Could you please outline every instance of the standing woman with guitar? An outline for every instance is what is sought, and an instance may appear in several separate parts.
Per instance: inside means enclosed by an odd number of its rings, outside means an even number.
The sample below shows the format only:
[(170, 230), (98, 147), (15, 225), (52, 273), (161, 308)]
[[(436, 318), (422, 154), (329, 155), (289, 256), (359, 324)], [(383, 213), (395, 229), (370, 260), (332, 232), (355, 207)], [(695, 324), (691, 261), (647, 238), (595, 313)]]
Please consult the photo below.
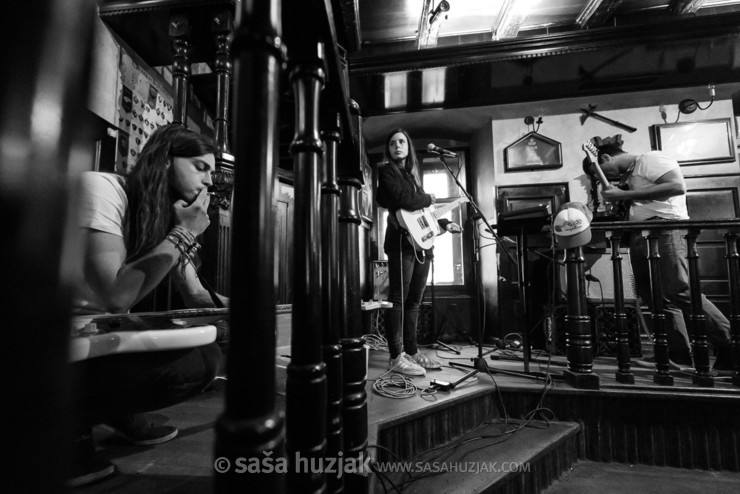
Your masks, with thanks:
[[(127, 177), (111, 173), (85, 172), (81, 181), (79, 218), (84, 254), (82, 275), (76, 286), (73, 311), (77, 314), (126, 313), (170, 274), (185, 302), (191, 308), (227, 304), (228, 300), (208, 292), (199, 281), (196, 271), (197, 237), (210, 225), (207, 211), (217, 148), (211, 140), (176, 123), (158, 128), (144, 145), (135, 168)], [(183, 401), (202, 391), (214, 379), (223, 358), (217, 342), (203, 346), (175, 350), (107, 355), (73, 363), (71, 369), (76, 382), (79, 424), (73, 451), (73, 463), (67, 485), (78, 486), (95, 481), (113, 473), (113, 465), (95, 456), (91, 435), (92, 424), (105, 424), (131, 445), (154, 445), (173, 439), (179, 431), (173, 426), (150, 423), (142, 413), (167, 407)]]
[[(394, 306), (386, 310), (385, 324), (390, 356), (389, 368), (400, 373), (415, 376), (425, 376), (425, 369), (438, 369), (442, 365), (418, 349), (416, 328), (420, 307), (426, 286), (434, 249), (417, 250), (414, 246), (397, 220), (396, 213), (400, 210), (414, 211), (432, 206), (435, 202), (434, 195), (425, 193), (421, 185), (418, 159), (411, 139), (404, 129), (395, 129), (387, 136), (384, 148), (385, 163), (378, 166), (379, 179), (377, 199), (379, 205), (388, 209), (388, 222), (384, 243), (384, 250), (388, 257), (389, 285), (388, 301)], [(445, 219), (440, 219), (439, 224), (442, 232), (461, 233), (460, 226)]]

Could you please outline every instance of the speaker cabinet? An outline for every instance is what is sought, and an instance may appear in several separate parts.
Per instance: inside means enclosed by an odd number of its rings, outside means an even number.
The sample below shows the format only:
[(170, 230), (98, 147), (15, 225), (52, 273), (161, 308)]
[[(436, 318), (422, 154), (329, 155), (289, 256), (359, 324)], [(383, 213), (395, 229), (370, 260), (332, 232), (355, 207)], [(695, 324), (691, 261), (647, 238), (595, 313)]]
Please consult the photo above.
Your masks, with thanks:
[(388, 261), (380, 260), (372, 261), (373, 289), (373, 300), (381, 301), (382, 300), (387, 300), (389, 283), (388, 276)]
[[(421, 304), (417, 324), (417, 342), (422, 343), (433, 341), (433, 329), (434, 317), (432, 304), (424, 302)], [(386, 336), (385, 326), (385, 321), (386, 309), (381, 308), (370, 312), (368, 316), (369, 318), (366, 331), (377, 334), (382, 336)]]
[[(613, 301), (615, 296), (613, 273), (613, 267), (610, 253), (589, 252), (584, 254), (584, 271), (591, 279), (587, 278), (585, 284), (587, 299), (594, 302), (605, 301)], [(623, 296), (626, 303), (637, 300), (637, 293), (628, 248), (620, 248), (622, 274)], [(567, 271), (563, 265), (559, 270), (561, 293), (563, 297), (567, 297)]]
[[(589, 304), (588, 309), (591, 325), (592, 342), (595, 356), (617, 356), (617, 334), (614, 319), (614, 306), (609, 304)], [(642, 357), (640, 331), (643, 326), (643, 318), (638, 305), (625, 303), (625, 309), (628, 337), (628, 343), (631, 357)], [(567, 306), (561, 305), (555, 308), (551, 352), (566, 355), (566, 326), (565, 317), (567, 313)]]

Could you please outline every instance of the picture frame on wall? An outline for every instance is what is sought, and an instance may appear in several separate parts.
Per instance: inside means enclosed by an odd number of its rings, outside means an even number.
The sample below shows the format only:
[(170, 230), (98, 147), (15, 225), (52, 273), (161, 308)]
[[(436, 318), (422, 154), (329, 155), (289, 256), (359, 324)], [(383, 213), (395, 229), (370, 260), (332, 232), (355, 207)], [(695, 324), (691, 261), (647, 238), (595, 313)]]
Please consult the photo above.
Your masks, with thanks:
[(735, 161), (736, 157), (734, 138), (731, 119), (727, 118), (654, 125), (652, 128), (654, 148), (665, 152), (684, 166), (729, 162)]
[(505, 172), (520, 171), (527, 171), (545, 169), (554, 169), (563, 167), (561, 143), (535, 132), (530, 132), (519, 139), (504, 149), (504, 154)]

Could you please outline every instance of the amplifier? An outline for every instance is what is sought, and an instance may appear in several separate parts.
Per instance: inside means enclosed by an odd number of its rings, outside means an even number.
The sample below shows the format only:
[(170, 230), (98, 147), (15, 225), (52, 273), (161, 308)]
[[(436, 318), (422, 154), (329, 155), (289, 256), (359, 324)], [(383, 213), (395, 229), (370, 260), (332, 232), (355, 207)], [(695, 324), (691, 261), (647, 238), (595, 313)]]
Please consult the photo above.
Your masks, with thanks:
[[(592, 343), (595, 356), (616, 356), (617, 350), (617, 335), (614, 320), (614, 306), (609, 304), (588, 304), (588, 314), (591, 319)], [(635, 303), (625, 303), (626, 322), (628, 334), (628, 344), (631, 357), (638, 357), (642, 356), (640, 335), (642, 331), (646, 332), (640, 307)], [(567, 306), (561, 305), (555, 308), (551, 346), (550, 351), (557, 354), (566, 354), (566, 336), (565, 317), (567, 313)]]
[(372, 261), (373, 291), (373, 300), (381, 301), (387, 299), (389, 282), (388, 277), (388, 260), (377, 260)]
[(544, 222), (550, 215), (549, 205), (540, 204), (536, 206), (517, 209), (510, 211), (503, 212), (498, 215), (498, 222), (530, 220), (541, 220)]

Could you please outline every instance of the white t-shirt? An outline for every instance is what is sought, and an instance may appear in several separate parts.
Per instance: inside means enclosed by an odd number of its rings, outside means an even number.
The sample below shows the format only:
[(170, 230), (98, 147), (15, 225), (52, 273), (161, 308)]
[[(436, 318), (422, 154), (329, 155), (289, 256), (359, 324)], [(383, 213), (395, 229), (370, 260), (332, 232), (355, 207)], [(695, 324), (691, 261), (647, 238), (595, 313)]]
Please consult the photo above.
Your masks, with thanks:
[[(80, 207), (78, 213), (78, 227), (92, 229), (119, 236), (126, 240), (128, 228), (127, 223), (128, 200), (124, 189), (125, 177), (116, 174), (95, 172), (84, 172), (81, 177), (80, 200)], [(77, 314), (92, 314), (106, 312), (105, 308), (85, 277), (77, 288), (73, 303), (73, 312)]]
[[(652, 151), (641, 155), (637, 158), (634, 170), (628, 180), (629, 190), (640, 190), (648, 186), (655, 184), (657, 180), (668, 172), (680, 168), (677, 162), (666, 154), (660, 151)], [(686, 203), (686, 195), (682, 194), (663, 200), (633, 200), (631, 204), (629, 221), (643, 221), (656, 216), (665, 219), (676, 220), (689, 219)]]

